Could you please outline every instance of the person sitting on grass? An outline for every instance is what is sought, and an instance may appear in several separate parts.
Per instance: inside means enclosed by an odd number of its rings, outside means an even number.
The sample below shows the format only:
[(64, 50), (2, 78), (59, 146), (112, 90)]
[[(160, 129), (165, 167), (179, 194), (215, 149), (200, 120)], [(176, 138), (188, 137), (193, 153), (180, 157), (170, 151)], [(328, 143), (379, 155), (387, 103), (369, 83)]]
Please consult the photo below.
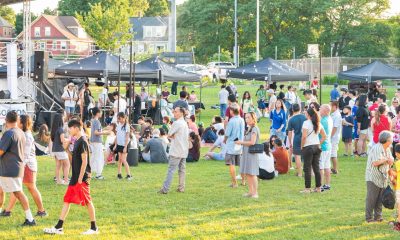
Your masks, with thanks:
[(259, 173), (258, 178), (262, 180), (270, 180), (274, 178), (275, 176), (274, 158), (271, 152), (270, 151), (270, 145), (267, 141), (264, 144), (264, 151), (263, 153), (259, 155)]
[(160, 137), (160, 130), (158, 129), (154, 129), (152, 133), (152, 139), (148, 140), (142, 154), (143, 160), (147, 162), (154, 163), (167, 163), (168, 161), (167, 152), (166, 154), (166, 149), (164, 146), (163, 140)]
[(36, 156), (40, 156), (47, 155), (49, 152), (50, 135), (48, 127), (46, 124), (42, 124), (39, 129), (39, 130), (38, 134), (34, 136), (35, 152)]
[[(221, 129), (218, 133), (218, 137), (214, 144), (213, 145), (206, 154), (205, 157), (207, 159), (213, 159), (218, 161), (222, 161), (225, 159), (226, 149), (226, 145), (224, 142), (224, 136), (225, 132), (224, 129)], [(217, 148), (219, 147), (221, 149), (219, 153), (215, 152), (212, 151)]]
[(200, 157), (200, 137), (194, 132), (190, 132), (189, 135), (189, 147), (188, 156), (186, 160), (186, 162), (195, 162), (199, 161)]
[(197, 102), (198, 101), (197, 96), (195, 92), (196, 91), (191, 91), (191, 94), (189, 96), (189, 102)]
[(162, 121), (163, 125), (162, 123), (162, 127), (166, 132), (167, 133), (168, 133), (171, 126), (171, 121), (169, 116), (164, 116)]
[(275, 151), (272, 153), (275, 160), (275, 166), (276, 172), (277, 170), (279, 174), (284, 174), (288, 173), (289, 169), (289, 160), (288, 151), (284, 146), (283, 148), (283, 143), (281, 139), (280, 138), (276, 138), (275, 141)]
[(78, 139), (74, 145), (72, 161), (72, 176), (64, 198), (64, 204), (57, 224), (53, 227), (44, 229), (44, 234), (63, 234), (63, 224), (68, 214), (70, 208), (70, 204), (76, 204), (86, 206), (88, 210), (91, 225), (89, 230), (81, 234), (87, 235), (98, 234), (99, 230), (96, 224), (95, 210), (90, 193), (90, 186), (89, 188), (91, 170), (89, 162), (89, 147), (87, 142), (81, 134), (81, 123), (76, 120), (71, 120), (68, 124), (70, 135), (74, 136)]

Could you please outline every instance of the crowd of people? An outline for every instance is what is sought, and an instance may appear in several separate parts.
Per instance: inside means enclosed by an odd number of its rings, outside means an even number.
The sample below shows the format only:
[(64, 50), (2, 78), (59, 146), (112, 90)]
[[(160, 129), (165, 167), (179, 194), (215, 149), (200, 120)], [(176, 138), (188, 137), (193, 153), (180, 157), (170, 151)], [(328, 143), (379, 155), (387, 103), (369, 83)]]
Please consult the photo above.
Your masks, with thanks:
[[(189, 102), (196, 99), (195, 92), (188, 93), (185, 86), (179, 94), (179, 99), (172, 103), (172, 117), (164, 115), (161, 128), (156, 127), (152, 119), (140, 115), (130, 119), (129, 103), (136, 107), (136, 101), (145, 101), (148, 96), (144, 89), (133, 97), (128, 85), (126, 100), (117, 92), (112, 94), (114, 100), (110, 101), (106, 87), (100, 95), (97, 104), (93, 98), (87, 83), (79, 93), (71, 82), (62, 96), (66, 108), (54, 117), (51, 126), (43, 125), (39, 127), (37, 136), (32, 135), (32, 119), (26, 115), (19, 116), (12, 110), (6, 116), (6, 129), (0, 141), (0, 208), (2, 217), (10, 217), (16, 201), (20, 201), (25, 213), (24, 227), (36, 224), (27, 199), (22, 190), (22, 183), (26, 186), (35, 202), (38, 217), (48, 216), (36, 186), (37, 168), (36, 156), (50, 154), (55, 160), (54, 180), (56, 184), (68, 186), (59, 220), (55, 226), (44, 230), (47, 234), (62, 234), (64, 221), (69, 211), (70, 204), (79, 204), (87, 207), (90, 220), (90, 229), (83, 234), (95, 234), (100, 233), (96, 224), (95, 211), (90, 194), (90, 179), (105, 180), (103, 169), (106, 164), (117, 164), (117, 179), (123, 180), (122, 171), (124, 167), (127, 182), (133, 179), (128, 157), (130, 149), (137, 149), (140, 160), (153, 163), (168, 163), (167, 175), (158, 193), (169, 194), (174, 173), (178, 168), (179, 182), (177, 193), (185, 192), (186, 162), (199, 162), (201, 145), (211, 147), (203, 158), (224, 161), (229, 170), (230, 187), (248, 186), (247, 198), (258, 198), (258, 180), (271, 180), (294, 169), (297, 177), (304, 177), (303, 194), (324, 192), (331, 190), (331, 174), (339, 174), (339, 142), (343, 141), (345, 148), (343, 156), (368, 157), (366, 172), (367, 192), (365, 217), (367, 222), (382, 221), (382, 205), (380, 200), (389, 180), (396, 182), (398, 174), (390, 167), (400, 165), (393, 161), (400, 154), (400, 123), (399, 90), (391, 102), (391, 106), (386, 106), (386, 96), (378, 91), (371, 95), (361, 94), (353, 90), (342, 89), (340, 94), (335, 83), (329, 104), (319, 104), (316, 89), (305, 89), (303, 94), (306, 101), (302, 102), (295, 87), (282, 85), (271, 84), (261, 85), (255, 94), (257, 99), (253, 102), (250, 91), (245, 91), (240, 101), (235, 85), (222, 85), (218, 94), (220, 115), (214, 116), (211, 125), (205, 128), (202, 123), (196, 121), (196, 115), (190, 111)], [(261, 131), (258, 124), (262, 117), (270, 120), (269, 141), (261, 143)], [(102, 121), (103, 107), (112, 101), (114, 114), (109, 120)], [(169, 102), (169, 89), (164, 89), (160, 96)], [(8, 206), (4, 208), (5, 193), (10, 193)], [(400, 202), (400, 189), (396, 184), (397, 196)], [(311, 187), (313, 175), (315, 179), (315, 188)], [(400, 226), (396, 221), (394, 228), (400, 231)]]

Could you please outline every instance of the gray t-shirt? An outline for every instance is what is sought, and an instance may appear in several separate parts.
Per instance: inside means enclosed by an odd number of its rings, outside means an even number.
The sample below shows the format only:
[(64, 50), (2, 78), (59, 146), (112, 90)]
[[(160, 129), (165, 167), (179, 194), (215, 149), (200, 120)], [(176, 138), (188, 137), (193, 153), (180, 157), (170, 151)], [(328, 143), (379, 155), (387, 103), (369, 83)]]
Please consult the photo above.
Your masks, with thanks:
[(152, 163), (166, 163), (168, 162), (168, 158), (164, 147), (162, 139), (158, 138), (151, 138), (147, 143), (145, 147), (144, 152), (146, 152), (150, 151), (150, 159)]
[(63, 128), (59, 127), (61, 128), (57, 129), (54, 140), (53, 139), (52, 152), (64, 152), (65, 150), (61, 141), (61, 134), (64, 134), (64, 132)]
[(97, 119), (93, 119), (91, 123), (92, 123), (91, 131), (91, 135), (90, 140), (92, 143), (102, 143), (102, 140), (101, 135), (95, 135), (95, 130), (100, 131), (102, 130), (100, 121)]
[(13, 128), (6, 131), (2, 137), (0, 141), (0, 150), (4, 151), (4, 153), (0, 160), (0, 176), (5, 177), (23, 177), (23, 161), (24, 157), (25, 137), (23, 131), (18, 128)]

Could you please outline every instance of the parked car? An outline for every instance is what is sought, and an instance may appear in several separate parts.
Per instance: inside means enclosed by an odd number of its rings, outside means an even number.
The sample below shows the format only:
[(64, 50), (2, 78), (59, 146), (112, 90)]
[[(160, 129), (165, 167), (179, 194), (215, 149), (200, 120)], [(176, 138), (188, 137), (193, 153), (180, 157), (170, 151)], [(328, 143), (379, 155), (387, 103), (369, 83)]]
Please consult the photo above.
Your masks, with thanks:
[(200, 75), (203, 77), (207, 77), (211, 79), (213, 78), (212, 74), (208, 71), (207, 67), (202, 65), (196, 64), (177, 64), (176, 67), (180, 69), (184, 70), (188, 72), (195, 73)]
[(227, 78), (227, 74), (226, 70), (229, 69), (233, 69), (237, 67), (232, 63), (230, 62), (211, 62), (207, 64), (207, 68), (208, 68), (210, 74), (212, 74), (212, 78), (215, 80), (225, 79)]

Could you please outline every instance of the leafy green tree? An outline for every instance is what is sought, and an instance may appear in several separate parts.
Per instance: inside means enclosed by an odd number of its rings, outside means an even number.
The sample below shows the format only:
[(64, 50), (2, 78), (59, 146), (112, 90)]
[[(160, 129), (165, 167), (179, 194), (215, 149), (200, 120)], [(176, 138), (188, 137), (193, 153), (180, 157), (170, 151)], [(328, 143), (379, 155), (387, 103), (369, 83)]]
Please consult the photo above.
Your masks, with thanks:
[(169, 10), (168, 0), (148, 0), (149, 6), (148, 10), (145, 12), (145, 16), (151, 17), (160, 16), (168, 16), (170, 11)]
[(16, 21), (16, 15), (14, 11), (11, 7), (7, 6), (0, 6), (0, 16), (6, 20), (12, 25), (14, 26)]
[(227, 62), (231, 62), (233, 61), (232, 57), (232, 53), (230, 51), (223, 49), (221, 49), (221, 53), (220, 54), (216, 53), (211, 57), (210, 57), (209, 61), (218, 61)]
[(146, 0), (104, 0), (103, 2), (92, 5), (90, 11), (86, 14), (82, 15), (78, 14), (77, 17), (79, 21), (91, 37), (95, 40), (97, 45), (101, 48), (107, 50), (115, 51), (127, 43), (128, 40), (131, 39), (132, 35), (130, 31), (131, 26), (128, 18), (136, 14), (140, 14), (147, 10), (148, 5)]
[[(23, 12), (21, 11), (20, 13), (16, 14), (15, 31), (15, 32), (17, 35), (21, 33), (23, 29)], [(31, 21), (34, 21), (38, 16), (33, 13), (31, 13)]]
[(56, 9), (50, 9), (48, 6), (47, 8), (43, 10), (43, 14), (50, 15), (54, 15), (52, 16), (57, 15), (58, 10)]
[(78, 13), (80, 14), (84, 14), (90, 11), (90, 5), (93, 5), (97, 3), (99, 3), (103, 0), (60, 0), (58, 4), (58, 10), (60, 11), (60, 15), (65, 16), (74, 16)]

